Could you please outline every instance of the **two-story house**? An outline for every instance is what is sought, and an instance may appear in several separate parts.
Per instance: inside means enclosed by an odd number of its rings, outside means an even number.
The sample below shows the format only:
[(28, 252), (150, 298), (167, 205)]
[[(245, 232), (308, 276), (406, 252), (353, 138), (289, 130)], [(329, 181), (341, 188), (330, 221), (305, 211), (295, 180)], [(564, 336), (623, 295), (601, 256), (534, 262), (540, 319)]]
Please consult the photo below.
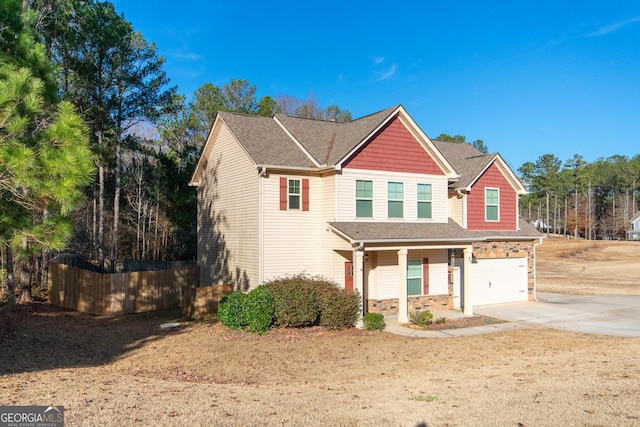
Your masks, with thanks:
[(409, 311), (431, 308), (464, 308), (465, 314), (471, 314), (474, 305), (533, 300), (535, 289), (535, 246), (542, 236), (518, 217), (518, 198), (526, 189), (499, 155), (485, 155), (467, 144), (430, 140), (401, 105), (346, 123), (314, 120), (277, 115), (271, 118), (221, 112), (216, 118), (191, 182), (198, 190), (198, 257), (201, 285), (233, 283), (236, 289), (247, 291), (272, 278), (301, 273), (324, 276), (349, 289), (357, 289), (363, 297), (363, 310), (398, 315), (399, 321), (407, 321)]

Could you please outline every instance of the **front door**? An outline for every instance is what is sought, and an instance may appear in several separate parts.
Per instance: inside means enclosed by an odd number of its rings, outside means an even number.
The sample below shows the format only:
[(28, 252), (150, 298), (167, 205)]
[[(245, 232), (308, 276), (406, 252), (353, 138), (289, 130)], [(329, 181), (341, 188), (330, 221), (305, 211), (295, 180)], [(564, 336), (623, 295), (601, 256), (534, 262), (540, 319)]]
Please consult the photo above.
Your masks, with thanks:
[(345, 289), (350, 292), (353, 292), (353, 263), (351, 262), (345, 262)]

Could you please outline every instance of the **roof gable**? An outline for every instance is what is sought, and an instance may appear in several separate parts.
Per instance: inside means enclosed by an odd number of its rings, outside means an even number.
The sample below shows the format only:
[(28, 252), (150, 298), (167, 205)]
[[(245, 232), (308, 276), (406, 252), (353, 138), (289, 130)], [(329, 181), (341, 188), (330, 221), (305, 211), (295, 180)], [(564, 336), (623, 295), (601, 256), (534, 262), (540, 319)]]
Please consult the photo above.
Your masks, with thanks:
[(444, 175), (444, 172), (429, 154), (422, 144), (416, 139), (397, 116), (391, 119), (385, 126), (364, 145), (343, 163), (343, 168), (349, 168), (415, 173), (434, 175)]
[(437, 148), (447, 159), (459, 173), (459, 179), (452, 185), (456, 188), (470, 191), (473, 185), (492, 164), (496, 164), (497, 167), (518, 194), (526, 194), (526, 189), (520, 180), (502, 158), (499, 154), (484, 154), (468, 143), (452, 142), (447, 141), (433, 140), (434, 144)]
[(398, 107), (394, 107), (348, 122), (335, 122), (287, 116), (279, 114), (275, 116), (275, 120), (308, 152), (319, 165), (336, 165), (349, 152), (362, 141), (387, 118)]

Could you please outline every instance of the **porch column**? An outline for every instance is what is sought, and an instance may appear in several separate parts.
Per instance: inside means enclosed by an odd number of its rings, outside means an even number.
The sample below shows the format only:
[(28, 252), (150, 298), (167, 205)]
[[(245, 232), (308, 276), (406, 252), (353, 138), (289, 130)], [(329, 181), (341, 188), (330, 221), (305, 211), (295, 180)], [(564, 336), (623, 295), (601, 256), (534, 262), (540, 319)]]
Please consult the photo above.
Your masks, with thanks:
[(364, 276), (365, 272), (364, 265), (364, 251), (356, 250), (354, 253), (353, 261), (354, 265), (353, 266), (354, 270), (353, 274), (354, 286), (354, 291), (358, 291), (361, 297), (361, 304), (362, 304), (360, 312), (362, 317), (364, 313), (364, 304), (366, 304), (366, 301), (364, 301)]
[(463, 281), (463, 286), (464, 290), (463, 295), (464, 299), (463, 304), (463, 315), (473, 315), (472, 304), (472, 292), (473, 292), (471, 284), (472, 278), (471, 270), (472, 266), (472, 247), (467, 247), (463, 249), (464, 274)]
[(408, 250), (405, 248), (398, 250), (399, 288), (398, 318), (398, 323), (408, 323), (409, 321), (408, 315), (407, 284), (407, 260)]

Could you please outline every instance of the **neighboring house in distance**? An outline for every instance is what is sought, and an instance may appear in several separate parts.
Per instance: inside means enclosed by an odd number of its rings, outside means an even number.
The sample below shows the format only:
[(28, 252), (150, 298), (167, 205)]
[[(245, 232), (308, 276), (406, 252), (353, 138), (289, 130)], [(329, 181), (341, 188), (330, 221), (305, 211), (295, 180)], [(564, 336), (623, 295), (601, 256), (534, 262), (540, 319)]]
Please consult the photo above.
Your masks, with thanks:
[(363, 297), (363, 310), (398, 315), (400, 322), (406, 322), (410, 311), (443, 308), (464, 308), (465, 314), (471, 314), (474, 305), (533, 300), (535, 291), (535, 247), (543, 236), (518, 216), (518, 197), (526, 192), (524, 186), (498, 154), (486, 155), (466, 144), (430, 140), (401, 105), (344, 124), (279, 115), (269, 118), (221, 112), (216, 118), (191, 182), (198, 189), (198, 260), (201, 271), (201, 285), (231, 283), (244, 292), (272, 278), (303, 272), (328, 277), (347, 289), (357, 289)]
[(636, 215), (631, 219), (630, 224), (630, 229), (628, 232), (628, 240), (640, 240), (640, 211), (636, 213)]

